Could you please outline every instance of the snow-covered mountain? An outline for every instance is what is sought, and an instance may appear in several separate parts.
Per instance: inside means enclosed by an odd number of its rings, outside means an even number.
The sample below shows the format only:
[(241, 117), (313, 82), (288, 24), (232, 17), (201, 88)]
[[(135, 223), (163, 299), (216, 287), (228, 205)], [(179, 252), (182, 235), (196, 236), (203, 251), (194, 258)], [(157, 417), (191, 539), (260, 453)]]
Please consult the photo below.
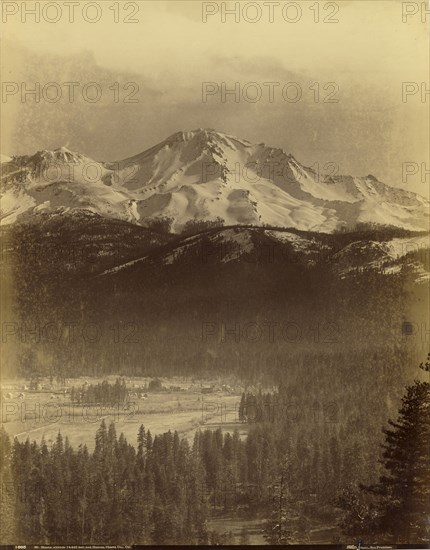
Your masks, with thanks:
[(413, 230), (429, 230), (429, 201), (414, 193), (388, 186), (370, 175), (365, 177), (343, 176), (324, 176), (301, 164), (291, 155), (280, 149), (250, 142), (209, 129), (199, 129), (191, 132), (178, 132), (145, 152), (118, 162), (98, 162), (63, 147), (54, 151), (40, 151), (33, 155), (2, 159), (1, 223), (10, 224), (30, 218), (41, 213), (72, 213), (76, 210), (91, 211), (104, 217), (122, 220), (145, 226), (158, 217), (172, 219), (172, 230), (179, 233), (189, 220), (211, 221), (219, 219), (226, 225), (266, 225), (321, 232), (331, 232), (340, 228), (352, 228), (359, 222), (386, 224)]

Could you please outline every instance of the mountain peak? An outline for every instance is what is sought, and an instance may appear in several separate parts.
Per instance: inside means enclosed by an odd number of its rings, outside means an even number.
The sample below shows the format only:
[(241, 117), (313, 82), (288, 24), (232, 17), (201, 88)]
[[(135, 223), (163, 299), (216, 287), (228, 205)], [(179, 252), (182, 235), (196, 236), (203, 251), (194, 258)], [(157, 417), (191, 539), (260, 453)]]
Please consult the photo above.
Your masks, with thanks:
[(217, 130), (212, 128), (199, 128), (189, 131), (179, 131), (166, 138), (165, 143), (184, 142), (194, 141), (203, 142), (219, 142), (231, 146), (231, 141), (236, 142), (244, 146), (248, 147), (252, 145), (249, 141)]
[[(312, 231), (331, 232), (341, 227), (350, 228), (361, 222), (385, 224), (411, 229), (428, 228), (428, 200), (404, 190), (391, 188), (370, 175), (365, 177), (345, 176), (320, 176), (312, 168), (306, 167), (282, 149), (248, 141), (211, 128), (198, 128), (193, 130), (176, 132), (160, 143), (141, 153), (115, 163), (98, 163), (63, 146), (51, 151), (39, 151), (32, 156), (19, 157), (12, 162), (23, 165), (20, 170), (6, 165), (3, 178), (7, 184), (2, 202), (4, 224), (43, 211), (52, 211), (59, 207), (89, 209), (102, 215), (147, 225), (158, 219), (172, 220), (172, 231), (180, 231), (189, 222), (211, 223), (221, 219), (227, 225), (242, 225), (288, 227)], [(47, 169), (56, 164), (55, 170)]]
[(72, 151), (65, 146), (61, 146), (53, 150), (41, 150), (36, 152), (29, 160), (35, 164), (42, 163), (44, 164), (49, 163), (53, 164), (58, 163), (62, 163), (66, 164), (73, 163), (73, 164), (86, 162), (88, 159), (85, 155)]
[(55, 153), (69, 153), (74, 154), (69, 148), (65, 146), (62, 146), (55, 149), (54, 150)]
[(180, 131), (176, 132), (170, 136), (164, 141), (169, 142), (178, 142), (189, 141), (197, 137), (198, 138), (208, 139), (216, 137), (224, 137), (227, 135), (210, 128), (199, 128), (194, 130), (188, 131)]

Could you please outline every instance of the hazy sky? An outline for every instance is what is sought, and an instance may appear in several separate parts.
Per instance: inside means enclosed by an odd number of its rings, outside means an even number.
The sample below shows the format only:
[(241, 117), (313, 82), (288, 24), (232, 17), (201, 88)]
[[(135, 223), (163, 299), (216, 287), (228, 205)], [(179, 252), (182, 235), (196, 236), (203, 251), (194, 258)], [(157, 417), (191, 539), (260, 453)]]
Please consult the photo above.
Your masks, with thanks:
[[(419, 13), (402, 20), (402, 1), (283, 2), (274, 7), (274, 22), (269, 21), (269, 6), (260, 1), (261, 19), (254, 23), (247, 21), (257, 13), (254, 2), (241, 1), (240, 21), (229, 15), (223, 23), (220, 4), (207, 7), (219, 11), (202, 22), (202, 1), (159, 1), (119, 2), (117, 15), (114, 0), (99, 1), (101, 20), (91, 23), (83, 19), (82, 4), (76, 8), (74, 23), (69, 21), (68, 8), (60, 1), (61, 14), (53, 9), (46, 13), (51, 20), (60, 15), (58, 22), (36, 21), (29, 14), (25, 21), (21, 12), (9, 16), (3, 25), (2, 80), (18, 85), (18, 93), (2, 98), (2, 153), (10, 155), (31, 153), (64, 145), (99, 160), (114, 160), (131, 156), (157, 143), (176, 131), (210, 127), (254, 141), (284, 148), (305, 165), (336, 163), (340, 173), (360, 175), (373, 174), (387, 183), (428, 195), (429, 179), (421, 184), (421, 172), (402, 182), (402, 163), (428, 163), (429, 96), (422, 97), (419, 91), (402, 102), (402, 82), (412, 82), (417, 90), (428, 80), (429, 56), (428, 24), (423, 23)], [(233, 88), (237, 81), (241, 93), (251, 81), (248, 98), (253, 99), (257, 90), (263, 91), (260, 101), (250, 103), (241, 95), (237, 103), (230, 94), (224, 100), (219, 92), (202, 102), (203, 82), (213, 82), (215, 86)], [(29, 95), (23, 103), (20, 93), (25, 85), (29, 90), (38, 81), (41, 87), (55, 81), (63, 95), (57, 103), (51, 103), (41, 94), (37, 104)], [(92, 103), (82, 100), (84, 84), (96, 81), (102, 92), (102, 100)], [(122, 89), (128, 82), (134, 82), (139, 88), (135, 103), (124, 103), (123, 99), (135, 88)], [(301, 98), (298, 102), (285, 101), (281, 92), (285, 84), (296, 83), (287, 89), (291, 99), (300, 86)], [(66, 82), (77, 82), (75, 101), (69, 103)], [(267, 82), (279, 83), (270, 102)], [(120, 85), (119, 103), (114, 101), (114, 82)], [(281, 9), (290, 3), (286, 15), (296, 23), (284, 21)], [(336, 103), (323, 102), (329, 92), (335, 92)], [(95, 18), (95, 8), (87, 12), (88, 18)], [(49, 100), (56, 89), (52, 87), (47, 90)], [(138, 22), (124, 23), (127, 15)], [(300, 18), (293, 4), (300, 4)], [(94, 88), (88, 88), (89, 97), (93, 97)], [(339, 22), (324, 23), (323, 18)]]

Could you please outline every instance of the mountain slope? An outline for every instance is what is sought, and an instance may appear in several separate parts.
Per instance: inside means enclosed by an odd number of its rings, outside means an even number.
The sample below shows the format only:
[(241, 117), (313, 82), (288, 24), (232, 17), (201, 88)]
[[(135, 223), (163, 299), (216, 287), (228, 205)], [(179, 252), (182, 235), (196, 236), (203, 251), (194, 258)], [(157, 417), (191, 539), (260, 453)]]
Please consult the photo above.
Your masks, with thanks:
[[(428, 283), (429, 278), (428, 235), (410, 235), (407, 231), (390, 229), (331, 234), (304, 232), (292, 228), (286, 229), (237, 226), (211, 229), (187, 236), (166, 235), (129, 223), (81, 211), (67, 214), (40, 214), (31, 221), (10, 225), (2, 234), (2, 275), (13, 282), (10, 307), (3, 316), (16, 328), (16, 335), (9, 339), (8, 369), (15, 373), (17, 360), (23, 372), (36, 372), (46, 367), (29, 353), (36, 345), (28, 331), (40, 326), (41, 336), (36, 348), (39, 357), (51, 356), (54, 366), (64, 372), (124, 372), (185, 373), (206, 369), (211, 372), (259, 372), (272, 369), (293, 351), (308, 350), (311, 344), (318, 351), (337, 342), (342, 349), (374, 343), (374, 335), (387, 344), (398, 345), (404, 321), (412, 321), (417, 328), (427, 321), (427, 312), (416, 305), (428, 303)], [(262, 347), (256, 356), (253, 327), (261, 332)], [(222, 342), (223, 326), (240, 333), (240, 338), (230, 334), (227, 342)], [(87, 334), (95, 325), (99, 334), (94, 341)], [(58, 326), (58, 339), (45, 330)], [(20, 345), (20, 358), (14, 355), (17, 341)], [(70, 324), (76, 327), (76, 333), (68, 333)]]
[(226, 225), (242, 225), (290, 227), (308, 231), (331, 232), (340, 228), (353, 228), (357, 223), (366, 222), (396, 226), (411, 230), (427, 230), (429, 225), (429, 200), (410, 192), (389, 187), (373, 177), (323, 176), (302, 165), (291, 155), (262, 143), (256, 144), (212, 130), (199, 129), (191, 132), (178, 132), (145, 152), (118, 162), (98, 162), (64, 148), (53, 151), (41, 151), (32, 156), (17, 157), (2, 163), (1, 223), (8, 224), (45, 212), (72, 212), (85, 209), (109, 218), (122, 220), (145, 226), (156, 218), (171, 218), (173, 232), (180, 232), (190, 220), (218, 220)]
[(304, 271), (314, 268), (329, 270), (336, 279), (365, 270), (377, 272), (383, 275), (396, 274), (406, 268), (410, 270), (412, 280), (418, 283), (428, 283), (430, 276), (425, 260), (430, 248), (429, 235), (419, 235), (401, 238), (386, 238), (378, 240), (378, 234), (355, 240), (353, 236), (343, 243), (340, 237), (322, 238), (315, 234), (286, 229), (246, 227), (217, 228), (201, 233), (165, 243), (165, 245), (122, 264), (118, 264), (100, 273), (99, 277), (115, 281), (124, 280), (128, 286), (135, 280), (140, 280), (149, 272), (155, 271), (160, 273), (170, 267), (181, 270), (195, 272), (207, 266), (215, 270), (224, 264), (238, 264), (264, 267), (284, 272), (292, 266)]

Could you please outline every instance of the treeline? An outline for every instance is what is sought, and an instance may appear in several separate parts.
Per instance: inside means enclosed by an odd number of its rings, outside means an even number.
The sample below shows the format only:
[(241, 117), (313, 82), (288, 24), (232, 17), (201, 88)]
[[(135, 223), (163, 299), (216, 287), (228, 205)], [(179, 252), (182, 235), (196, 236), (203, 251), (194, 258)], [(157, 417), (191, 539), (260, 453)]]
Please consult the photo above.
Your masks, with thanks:
[[(270, 426), (264, 422), (253, 425), (246, 438), (241, 441), (238, 431), (223, 433), (220, 429), (197, 432), (191, 445), (176, 433), (169, 432), (153, 437), (142, 425), (138, 431), (137, 448), (129, 444), (122, 433), (118, 438), (114, 423), (107, 427), (104, 420), (96, 433), (94, 450), (91, 454), (85, 445), (73, 449), (60, 433), (50, 448), (45, 443), (10, 441), (4, 430), (0, 431), (0, 468), (2, 488), (1, 511), (1, 541), (13, 543), (68, 543), (215, 544), (237, 542), (231, 534), (220, 535), (210, 530), (208, 521), (215, 515), (267, 518), (264, 535), (269, 544), (310, 543), (309, 532), (317, 526), (334, 526), (338, 521), (345, 534), (332, 528), (325, 542), (349, 541), (364, 536), (378, 542), (414, 543), (428, 540), (428, 486), (430, 482), (430, 458), (428, 452), (430, 441), (430, 383), (417, 381), (408, 387), (396, 422), (389, 422), (382, 454), (378, 446), (368, 452), (371, 441), (364, 439), (349, 447), (344, 443), (353, 441), (345, 432), (328, 425), (305, 430), (281, 420)], [(430, 371), (430, 356), (425, 368)]]
[[(283, 458), (289, 455), (291, 464), (287, 485), (293, 503), (286, 512), (296, 541), (306, 540), (312, 513), (323, 522), (333, 518), (327, 512), (327, 501), (337, 493), (334, 478), (341, 466), (341, 458), (335, 440), (327, 439), (327, 445), (310, 454), (304, 441), (295, 437), (278, 438), (263, 426), (255, 426), (243, 441), (236, 430), (233, 434), (210, 430), (196, 432), (192, 445), (170, 432), (153, 437), (142, 425), (139, 430), (137, 449), (128, 443), (123, 434), (117, 437), (114, 423), (107, 427), (103, 421), (96, 434), (94, 451), (90, 453), (84, 444), (76, 450), (59, 434), (50, 449), (46, 443), (9, 441), (3, 431), (5, 455), (2, 464), (3, 499), (2, 512), (4, 517), (2, 541), (34, 543), (68, 543), (214, 544), (238, 542), (228, 533), (218, 534), (210, 530), (208, 522), (215, 515), (224, 514), (245, 517), (268, 516), (272, 507), (277, 508)], [(272, 527), (268, 525), (266, 535), (270, 541)], [(350, 463), (354, 461), (354, 453), (350, 454)]]
[(126, 386), (125, 380), (118, 377), (114, 384), (110, 384), (108, 381), (104, 381), (98, 384), (84, 384), (79, 388), (71, 387), (70, 397), (72, 402), (80, 404), (94, 404), (111, 405), (122, 404), (129, 400), (129, 391)]
[[(254, 424), (245, 440), (241, 440), (237, 431), (232, 434), (209, 430), (197, 433), (191, 446), (175, 432), (152, 437), (142, 426), (139, 431), (137, 450), (127, 442), (122, 433), (117, 439), (114, 423), (107, 428), (103, 422), (97, 433), (94, 453), (89, 453), (85, 445), (74, 450), (60, 433), (51, 448), (45, 444), (14, 442), (4, 462), (6, 467), (2, 477), (9, 498), (3, 500), (3, 506), (9, 505), (9, 526), (16, 526), (15, 536), (4, 540), (49, 543), (68, 541), (80, 543), (211, 544), (225, 542), (209, 529), (208, 520), (215, 515), (228, 515), (249, 518), (270, 516), (282, 503), (292, 542), (308, 541), (310, 526), (335, 525), (339, 515), (334, 503), (344, 487), (368, 479), (362, 460), (365, 453), (365, 444), (341, 448), (335, 431), (329, 426), (323, 426), (311, 433), (301, 433), (297, 426), (278, 425), (278, 429), (268, 429), (266, 424)], [(288, 503), (279, 495), (282, 483), (288, 492)], [(273, 542), (270, 521), (266, 531), (267, 540)], [(286, 456), (289, 462), (287, 477), (282, 469)], [(311, 435), (316, 439), (312, 446), (309, 439)]]
[(177, 433), (168, 432), (154, 437), (142, 425), (139, 430), (137, 449), (128, 443), (123, 434), (118, 437), (113, 422), (108, 428), (103, 421), (96, 434), (94, 451), (90, 453), (84, 444), (76, 450), (59, 434), (50, 449), (44, 441), (40, 444), (28, 441), (21, 443), (17, 440), (11, 445), (4, 431), (1, 436), (3, 441), (2, 480), (5, 492), (2, 501), (4, 516), (7, 520), (2, 526), (2, 540), (31, 543), (73, 543), (215, 544), (226, 540), (208, 529), (208, 519), (212, 513), (263, 503), (264, 495), (269, 496), (276, 465), (276, 453), (258, 437), (252, 437), (246, 442), (241, 441), (237, 432), (223, 435), (221, 430), (197, 432), (191, 447), (186, 439), (180, 439)]
[[(286, 510), (290, 527), (294, 530), (294, 541), (306, 540), (310, 522), (334, 520), (333, 512), (326, 507), (339, 488), (339, 470), (354, 465), (356, 449), (346, 449), (341, 453), (336, 439), (330, 436), (330, 430), (324, 430), (324, 444), (311, 452), (304, 438), (292, 433), (280, 438), (263, 425), (255, 425), (244, 440), (240, 439), (238, 431), (222, 433), (221, 429), (196, 432), (192, 445), (176, 433), (169, 432), (154, 437), (141, 426), (139, 430), (137, 449), (128, 443), (123, 434), (117, 437), (114, 423), (107, 427), (103, 421), (96, 434), (94, 451), (90, 453), (84, 444), (76, 450), (59, 434), (50, 449), (46, 443), (9, 441), (3, 431), (5, 453), (2, 468), (3, 489), (7, 491), (3, 499), (4, 517), (9, 518), (3, 525), (3, 540), (36, 544), (68, 542), (74, 543), (211, 544), (235, 542), (228, 534), (223, 536), (211, 531), (208, 523), (210, 518), (220, 514), (250, 518), (267, 517), (277, 501), (285, 456), (289, 456), (290, 468), (287, 483), (292, 505)], [(271, 529), (269, 525), (266, 534), (270, 538)]]

